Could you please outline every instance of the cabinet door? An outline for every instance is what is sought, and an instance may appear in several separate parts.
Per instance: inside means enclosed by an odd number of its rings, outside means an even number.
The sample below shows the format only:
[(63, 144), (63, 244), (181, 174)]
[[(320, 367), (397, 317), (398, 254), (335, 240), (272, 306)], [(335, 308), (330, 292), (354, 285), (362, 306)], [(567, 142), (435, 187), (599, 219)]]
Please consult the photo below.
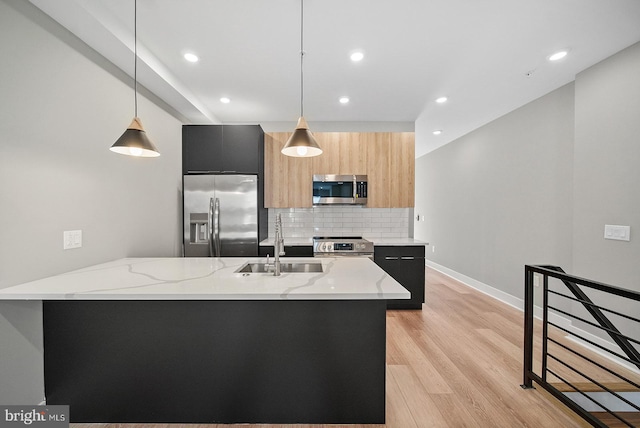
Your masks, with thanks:
[(390, 207), (390, 179), (389, 174), (390, 172), (389, 165), (390, 143), (391, 133), (361, 133), (362, 144), (366, 144), (368, 148), (367, 156), (368, 193), (367, 208), (383, 208)]
[(333, 132), (326, 132), (324, 133), (314, 133), (317, 142), (323, 151), (321, 155), (312, 158), (312, 175), (319, 174), (341, 174), (340, 169), (340, 140), (343, 133)]
[(281, 156), (280, 150), (285, 145), (280, 141), (285, 141), (288, 137), (288, 133), (265, 133), (264, 154), (264, 164), (265, 178), (264, 182), (265, 196), (264, 204), (266, 208), (288, 207), (288, 193), (286, 192), (285, 173), (281, 170), (285, 167), (284, 160)]
[(313, 257), (313, 245), (295, 245), (289, 246), (285, 245), (285, 257)]
[(261, 127), (256, 125), (224, 125), (221, 132), (222, 144), (222, 164), (223, 172), (244, 173), (258, 173), (261, 159), (260, 153), (262, 149), (261, 143), (264, 137)]
[[(284, 249), (285, 251), (285, 255), (281, 257), (313, 257), (313, 245), (295, 245), (291, 246), (285, 245)], [(275, 253), (274, 246), (268, 245), (263, 245), (259, 247), (259, 256), (266, 257), (268, 254), (272, 259)]]
[(222, 162), (222, 128), (219, 126), (203, 125), (184, 125), (182, 129), (183, 149), (183, 174), (198, 172), (221, 172), (223, 167)]
[(403, 133), (392, 133), (390, 137), (389, 164), (389, 175), (394, 178), (389, 182), (390, 202), (389, 206), (393, 208), (399, 208), (414, 207), (415, 179), (415, 150), (414, 133), (409, 132)]
[(270, 246), (260, 245), (258, 251), (258, 255), (262, 257), (266, 257), (268, 255), (271, 257), (275, 256), (274, 255), (274, 246)]
[(323, 133), (313, 133), (317, 141), (323, 151), (322, 155), (313, 158), (313, 174), (367, 175), (367, 151), (368, 147), (365, 140), (364, 142), (360, 133), (336, 132), (325, 132)]
[(411, 293), (411, 300), (388, 300), (388, 308), (409, 309), (420, 309), (425, 300), (424, 296), (425, 278), (424, 251), (425, 246), (375, 246), (374, 259), (375, 263), (402, 285)]
[(313, 174), (312, 169), (313, 158), (305, 158), (287, 157), (288, 173), (287, 187), (285, 190), (289, 192), (289, 207), (312, 207), (312, 195), (313, 191), (312, 178)]
[[(339, 174), (368, 175), (367, 163), (368, 153), (368, 141), (367, 134), (355, 133), (341, 133), (339, 137), (340, 160), (339, 161)], [(364, 134), (365, 138), (361, 138)]]
[(265, 207), (272, 208), (312, 207), (312, 158), (296, 158), (283, 155), (280, 150), (284, 147), (291, 133), (270, 133), (265, 135), (264, 159), (265, 181)]

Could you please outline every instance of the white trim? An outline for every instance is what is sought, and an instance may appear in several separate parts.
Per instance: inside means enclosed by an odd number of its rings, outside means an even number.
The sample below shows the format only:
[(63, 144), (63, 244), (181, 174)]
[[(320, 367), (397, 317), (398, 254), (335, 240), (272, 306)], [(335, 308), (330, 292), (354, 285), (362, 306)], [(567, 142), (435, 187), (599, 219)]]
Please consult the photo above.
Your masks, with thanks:
[[(425, 259), (426, 266), (454, 279), (459, 282), (484, 294), (521, 311), (524, 311), (524, 303), (523, 299), (513, 296), (496, 288), (481, 282), (443, 266), (429, 260)], [(611, 351), (622, 354), (624, 352), (615, 344), (592, 334), (573, 325), (571, 320), (560, 315), (550, 312), (548, 316), (550, 321), (576, 334), (586, 338), (602, 346)], [(640, 370), (626, 361), (606, 353), (600, 349), (572, 335), (567, 335), (566, 338), (602, 356), (635, 373), (640, 373)], [(542, 308), (538, 306), (534, 306), (534, 316), (539, 319), (542, 319)]]
[(524, 301), (521, 299), (488, 285), (450, 269), (429, 260), (425, 259), (425, 265), (438, 271), (466, 285), (500, 301), (521, 311), (523, 311), (524, 305)]

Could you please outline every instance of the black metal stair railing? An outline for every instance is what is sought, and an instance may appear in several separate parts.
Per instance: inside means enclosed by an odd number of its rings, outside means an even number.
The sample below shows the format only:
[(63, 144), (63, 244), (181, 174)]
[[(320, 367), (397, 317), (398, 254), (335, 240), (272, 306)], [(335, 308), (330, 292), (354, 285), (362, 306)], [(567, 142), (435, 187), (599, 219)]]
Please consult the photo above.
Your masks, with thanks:
[[(524, 368), (522, 388), (533, 388), (534, 381), (592, 425), (598, 427), (608, 426), (596, 415), (600, 413), (609, 415), (624, 426), (635, 427), (628, 415), (640, 415), (640, 400), (632, 400), (591, 373), (587, 373), (584, 367), (605, 374), (610, 379), (616, 379), (617, 388), (623, 385), (625, 391), (640, 391), (640, 376), (630, 379), (623, 368), (614, 364), (618, 369), (601, 364), (585, 353), (583, 347), (573, 347), (549, 336), (549, 325), (598, 349), (600, 353), (625, 362), (640, 369), (640, 319), (617, 308), (633, 307), (631, 314), (640, 314), (640, 293), (566, 274), (559, 266), (534, 266), (526, 265), (525, 270)], [(549, 310), (562, 317), (582, 322), (607, 334), (619, 348), (620, 353), (549, 320)], [(542, 275), (542, 313), (540, 363), (540, 372), (536, 373), (533, 368), (534, 356), (534, 277), (536, 273)], [(559, 301), (563, 299), (581, 304), (593, 319), (588, 320), (549, 302), (551, 297)], [(616, 305), (616, 310), (595, 303), (584, 291), (596, 290), (611, 299), (618, 299), (623, 303)], [(549, 278), (558, 280), (553, 283), (563, 284), (574, 297), (550, 288)], [(611, 320), (610, 316), (623, 320), (631, 334), (623, 334)], [(610, 409), (612, 400), (625, 406), (630, 412)], [(562, 356), (562, 352), (578, 360), (580, 364), (571, 364)], [(566, 390), (579, 395), (582, 405), (572, 399)], [(606, 399), (598, 399), (592, 391), (606, 394)], [(599, 411), (588, 410), (584, 407), (595, 407)], [(566, 373), (572, 374), (572, 380), (567, 379)], [(549, 383), (549, 375), (555, 380)], [(563, 385), (562, 391), (557, 386)], [(574, 377), (581, 380), (575, 382)]]

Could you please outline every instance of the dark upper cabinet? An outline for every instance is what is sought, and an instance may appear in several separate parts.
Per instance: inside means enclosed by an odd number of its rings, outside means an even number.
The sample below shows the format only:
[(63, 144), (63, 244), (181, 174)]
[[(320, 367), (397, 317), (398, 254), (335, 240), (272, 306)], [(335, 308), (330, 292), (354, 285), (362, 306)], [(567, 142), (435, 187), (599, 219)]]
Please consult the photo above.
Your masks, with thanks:
[(222, 165), (222, 126), (196, 125), (184, 125), (182, 129), (183, 153), (183, 173), (213, 171), (221, 171)]
[(261, 167), (263, 160), (263, 151), (264, 134), (260, 126), (250, 125), (224, 125), (222, 130), (223, 150), (222, 156), (223, 166), (223, 171), (242, 173), (257, 172)]
[(260, 125), (183, 125), (183, 174), (203, 172), (234, 173), (261, 173), (263, 169), (263, 157), (264, 133)]
[(380, 246), (376, 245), (374, 248), (374, 262), (403, 286), (411, 293), (411, 299), (407, 300), (400, 299), (387, 301), (387, 308), (392, 309), (422, 309), (422, 304), (425, 300), (425, 246)]
[(260, 125), (183, 125), (182, 132), (182, 157), (183, 174), (213, 173), (242, 174), (257, 174), (259, 183), (258, 188), (258, 238), (260, 242), (267, 238), (268, 224), (268, 211), (264, 206), (264, 133)]

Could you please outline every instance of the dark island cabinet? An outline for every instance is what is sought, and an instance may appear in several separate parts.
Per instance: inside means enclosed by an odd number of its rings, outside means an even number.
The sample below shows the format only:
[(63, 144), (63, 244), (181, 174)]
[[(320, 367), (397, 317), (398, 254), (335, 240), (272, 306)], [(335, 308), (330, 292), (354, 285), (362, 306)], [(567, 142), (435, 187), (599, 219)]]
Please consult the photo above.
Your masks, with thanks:
[(411, 294), (411, 300), (387, 300), (387, 309), (422, 309), (422, 305), (425, 301), (425, 247), (421, 245), (419, 246), (380, 246), (376, 245), (374, 252), (374, 262), (409, 291)]
[(262, 175), (264, 154), (264, 133), (260, 125), (183, 125), (183, 174), (204, 173), (219, 173), (258, 174)]

